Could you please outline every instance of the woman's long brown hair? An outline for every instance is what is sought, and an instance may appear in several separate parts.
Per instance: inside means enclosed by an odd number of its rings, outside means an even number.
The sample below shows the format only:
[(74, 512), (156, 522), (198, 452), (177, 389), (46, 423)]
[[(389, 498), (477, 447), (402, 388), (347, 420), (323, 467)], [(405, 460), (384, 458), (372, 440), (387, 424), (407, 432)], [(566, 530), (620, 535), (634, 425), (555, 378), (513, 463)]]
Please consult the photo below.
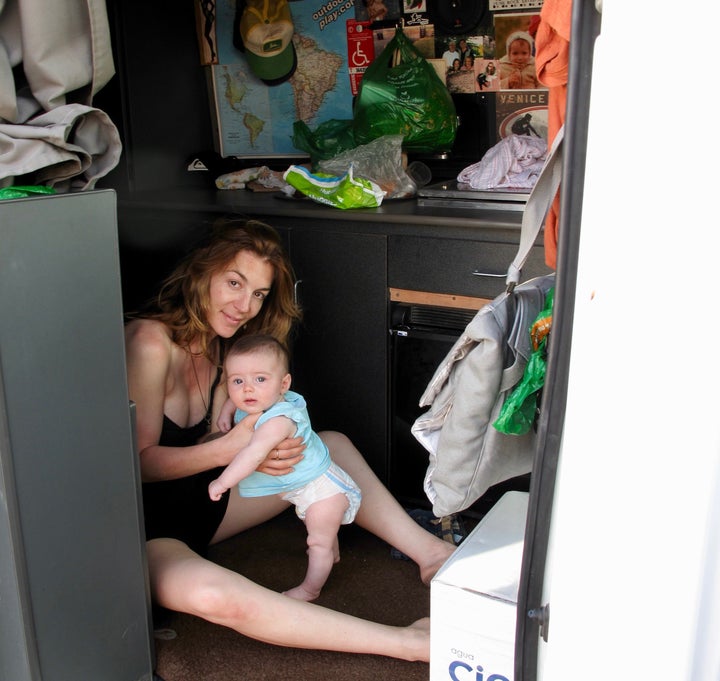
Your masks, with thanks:
[(209, 237), (185, 257), (164, 281), (156, 298), (140, 316), (160, 320), (170, 328), (174, 342), (186, 348), (194, 341), (200, 341), (201, 351), (214, 362), (219, 361), (210, 348), (214, 333), (207, 323), (206, 314), (210, 301), (210, 279), (233, 260), (240, 251), (252, 252), (272, 265), (274, 274), (272, 287), (257, 316), (247, 322), (237, 334), (270, 334), (286, 346), (292, 326), (302, 316), (294, 295), (295, 276), (278, 233), (268, 225), (256, 220), (223, 219), (216, 222)]

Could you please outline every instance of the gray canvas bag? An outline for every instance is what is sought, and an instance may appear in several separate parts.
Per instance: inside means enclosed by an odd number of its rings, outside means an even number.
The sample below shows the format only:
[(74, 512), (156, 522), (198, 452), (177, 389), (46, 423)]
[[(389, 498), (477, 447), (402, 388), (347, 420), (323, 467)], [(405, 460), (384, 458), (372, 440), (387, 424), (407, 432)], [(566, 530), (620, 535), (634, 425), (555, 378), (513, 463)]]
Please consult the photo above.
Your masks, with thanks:
[(423, 486), (436, 516), (441, 517), (467, 509), (494, 484), (531, 471), (536, 437), (533, 431), (521, 436), (501, 433), (492, 426), (508, 394), (521, 379), (532, 349), (529, 334), (529, 328), (544, 306), (546, 292), (554, 285), (555, 275), (551, 274), (517, 285), (524, 264), (535, 241), (561, 180), (562, 129), (558, 134), (528, 201), (523, 217), (519, 250), (508, 271), (506, 291), (480, 310), (451, 349), (432, 377), (418, 404), (429, 409), (417, 418), (411, 429), (413, 434), (429, 453), (429, 464)]

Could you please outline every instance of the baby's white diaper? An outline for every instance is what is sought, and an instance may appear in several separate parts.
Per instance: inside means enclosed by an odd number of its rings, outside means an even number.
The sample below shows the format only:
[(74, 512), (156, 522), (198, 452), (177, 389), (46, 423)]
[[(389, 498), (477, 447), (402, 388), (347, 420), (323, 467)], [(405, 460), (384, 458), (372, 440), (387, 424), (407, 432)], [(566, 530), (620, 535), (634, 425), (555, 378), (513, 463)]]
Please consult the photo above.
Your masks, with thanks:
[(346, 472), (332, 462), (330, 466), (319, 478), (296, 490), (292, 490), (281, 497), (296, 506), (296, 513), (301, 519), (305, 518), (307, 508), (314, 503), (339, 493), (343, 494), (347, 497), (349, 505), (342, 519), (342, 524), (350, 524), (354, 519), (361, 504), (361, 492), (358, 486)]

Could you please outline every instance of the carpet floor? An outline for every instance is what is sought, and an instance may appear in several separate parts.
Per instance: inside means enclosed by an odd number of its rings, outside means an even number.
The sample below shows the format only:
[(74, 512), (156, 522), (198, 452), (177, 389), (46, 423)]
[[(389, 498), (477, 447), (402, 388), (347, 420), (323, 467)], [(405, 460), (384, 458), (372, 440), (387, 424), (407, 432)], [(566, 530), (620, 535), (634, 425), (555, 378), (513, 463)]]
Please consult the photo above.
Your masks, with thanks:
[[(378, 656), (285, 648), (255, 641), (225, 628), (185, 614), (167, 613), (155, 626), (170, 630), (166, 639), (156, 639), (156, 674), (164, 681), (328, 681), (333, 680), (356, 681), (428, 681), (429, 664), (403, 661)], [(341, 560), (335, 567), (317, 603), (329, 608), (390, 625), (405, 625), (429, 614), (431, 590), (420, 581), (418, 569), (414, 563), (393, 557), (387, 544), (355, 525), (341, 527), (340, 535)], [(266, 587), (280, 592), (302, 581), (306, 566), (305, 527), (291, 509), (271, 521), (211, 548), (210, 559), (240, 573)]]

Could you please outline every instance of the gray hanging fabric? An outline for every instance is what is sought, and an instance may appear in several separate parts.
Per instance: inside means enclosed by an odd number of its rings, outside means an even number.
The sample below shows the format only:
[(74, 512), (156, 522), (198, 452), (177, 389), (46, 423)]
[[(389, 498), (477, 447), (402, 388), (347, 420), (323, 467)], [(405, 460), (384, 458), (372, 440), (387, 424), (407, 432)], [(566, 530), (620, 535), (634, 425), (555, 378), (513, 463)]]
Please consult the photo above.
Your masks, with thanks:
[(19, 178), (24, 183), (46, 184), (60, 190), (93, 188), (97, 180), (118, 164), (122, 147), (116, 127), (105, 113), (92, 107), (93, 96), (115, 75), (107, 12), (104, 0), (0, 0), (0, 187), (9, 185)]

